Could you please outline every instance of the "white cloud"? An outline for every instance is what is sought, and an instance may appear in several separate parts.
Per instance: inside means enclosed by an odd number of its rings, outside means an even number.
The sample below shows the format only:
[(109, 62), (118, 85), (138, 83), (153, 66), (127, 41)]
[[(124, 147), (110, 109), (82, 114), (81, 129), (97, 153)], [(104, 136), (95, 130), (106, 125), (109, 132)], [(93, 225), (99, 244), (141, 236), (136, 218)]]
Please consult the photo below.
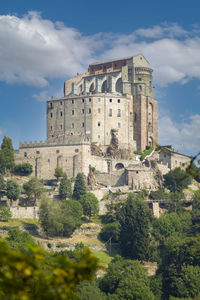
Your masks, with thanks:
[(200, 78), (200, 43), (199, 30), (196, 28), (189, 32), (185, 30), (177, 24), (171, 24), (165, 23), (149, 28), (142, 28), (135, 30), (129, 34), (99, 33), (89, 36), (85, 36), (77, 30), (66, 26), (59, 22), (54, 22), (44, 19), (36, 12), (30, 12), (21, 18), (13, 15), (0, 15), (0, 80), (10, 83), (22, 83), (44, 87), (48, 85), (48, 79), (53, 78), (73, 76), (78, 72), (85, 72), (89, 63), (113, 58), (118, 58), (143, 53), (151, 64), (154, 70), (154, 83), (164, 86), (176, 82), (184, 83), (193, 78)]
[(181, 152), (194, 154), (199, 152), (200, 150), (200, 114), (194, 114), (196, 115), (191, 115), (189, 119), (189, 122), (180, 122), (182, 123), (173, 122), (169, 116), (164, 116), (160, 118), (159, 123), (159, 143), (162, 145), (169, 145), (169, 144), (173, 145), (175, 149)]
[(41, 92), (37, 94), (34, 94), (31, 96), (39, 102), (45, 102), (52, 97), (59, 98), (59, 97), (63, 97), (63, 89), (58, 89), (60, 90), (54, 90), (54, 92), (53, 92), (49, 90), (44, 90)]

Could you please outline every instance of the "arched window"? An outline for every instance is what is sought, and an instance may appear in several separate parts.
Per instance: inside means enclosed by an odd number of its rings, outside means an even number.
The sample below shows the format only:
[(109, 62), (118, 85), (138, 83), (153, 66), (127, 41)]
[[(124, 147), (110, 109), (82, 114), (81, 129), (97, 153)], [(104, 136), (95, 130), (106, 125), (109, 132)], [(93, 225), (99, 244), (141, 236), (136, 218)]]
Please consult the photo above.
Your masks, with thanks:
[(94, 91), (94, 84), (93, 82), (90, 86), (89, 91), (90, 92)]
[(124, 168), (124, 165), (122, 163), (118, 163), (115, 165), (115, 169), (119, 170)]

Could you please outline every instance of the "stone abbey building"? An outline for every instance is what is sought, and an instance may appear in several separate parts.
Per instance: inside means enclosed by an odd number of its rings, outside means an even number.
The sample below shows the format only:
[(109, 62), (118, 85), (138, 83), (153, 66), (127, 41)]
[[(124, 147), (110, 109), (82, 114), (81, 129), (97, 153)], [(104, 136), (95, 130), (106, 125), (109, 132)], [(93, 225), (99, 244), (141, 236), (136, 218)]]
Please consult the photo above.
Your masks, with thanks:
[[(64, 98), (52, 98), (47, 101), (47, 138), (45, 142), (21, 143), (15, 155), (16, 163), (29, 161), (34, 166), (34, 175), (40, 178), (53, 179), (56, 166), (62, 167), (69, 177), (76, 176), (77, 172), (82, 172), (87, 176), (89, 172), (89, 166), (95, 167), (97, 182), (106, 185), (130, 185), (134, 188), (147, 188), (156, 185), (152, 169), (144, 166), (133, 156), (119, 155), (114, 157), (105, 155), (108, 147), (112, 142), (113, 136), (117, 139), (119, 151), (131, 154), (135, 150), (143, 150), (148, 146), (154, 146), (158, 139), (158, 113), (157, 102), (154, 98), (154, 88), (152, 82), (152, 70), (144, 56), (140, 54), (135, 56), (102, 62), (89, 65), (88, 72), (78, 75), (64, 82)], [(100, 155), (91, 151), (91, 144), (100, 150)]]

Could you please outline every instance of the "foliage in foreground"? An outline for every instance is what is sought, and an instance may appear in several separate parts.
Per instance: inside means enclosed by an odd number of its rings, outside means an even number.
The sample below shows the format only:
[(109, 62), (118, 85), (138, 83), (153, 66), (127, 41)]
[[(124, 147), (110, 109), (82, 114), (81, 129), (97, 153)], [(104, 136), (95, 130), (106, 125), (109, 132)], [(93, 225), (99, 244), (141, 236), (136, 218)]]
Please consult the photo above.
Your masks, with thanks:
[(22, 176), (26, 176), (30, 175), (33, 171), (33, 167), (30, 163), (26, 162), (27, 163), (23, 163), (15, 165), (14, 172), (16, 174)]
[(89, 280), (93, 279), (94, 274), (98, 267), (98, 262), (94, 255), (86, 248), (81, 252), (79, 254), (79, 261), (75, 262), (64, 255), (53, 257), (48, 253), (43, 251), (38, 247), (29, 247), (28, 253), (25, 253), (19, 250), (11, 250), (8, 246), (5, 241), (0, 241), (0, 299), (19, 300), (17, 299), (30, 300), (47, 300), (51, 299), (58, 300), (73, 299), (72, 295), (77, 285), (83, 280)]

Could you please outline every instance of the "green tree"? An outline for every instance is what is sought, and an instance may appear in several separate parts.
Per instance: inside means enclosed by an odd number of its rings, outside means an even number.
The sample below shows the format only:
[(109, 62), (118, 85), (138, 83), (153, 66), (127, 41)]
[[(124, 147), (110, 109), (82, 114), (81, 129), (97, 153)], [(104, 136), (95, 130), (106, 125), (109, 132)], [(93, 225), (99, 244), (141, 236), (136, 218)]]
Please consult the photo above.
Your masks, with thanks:
[(83, 211), (84, 215), (89, 217), (90, 219), (92, 215), (97, 215), (99, 211), (99, 202), (97, 198), (93, 193), (89, 192), (88, 192), (80, 197), (80, 202), (83, 208)]
[(108, 270), (106, 274), (100, 281), (100, 287), (103, 292), (107, 293), (109, 299), (120, 299), (135, 300), (139, 299), (144, 300), (154, 300), (154, 296), (150, 289), (150, 281), (147, 274), (147, 270), (141, 265), (139, 261), (125, 260), (117, 256), (109, 265)]
[(3, 174), (5, 174), (7, 170), (12, 171), (14, 167), (15, 163), (14, 162), (14, 151), (12, 143), (12, 140), (8, 137), (4, 136), (1, 146), (0, 155), (0, 172)]
[(91, 282), (87, 281), (82, 281), (77, 287), (77, 291), (75, 294), (75, 299), (80, 300), (95, 300), (93, 299), (102, 300), (106, 300), (107, 298), (105, 294), (100, 290), (96, 282), (95, 281)]
[(191, 178), (185, 171), (180, 168), (175, 168), (163, 176), (164, 178), (164, 186), (170, 190), (172, 192), (182, 192), (183, 190), (184, 189), (188, 187), (188, 186), (191, 182)]
[(14, 201), (18, 199), (19, 199), (21, 192), (19, 184), (14, 180), (13, 179), (9, 179), (7, 182), (6, 193), (7, 198), (10, 200), (10, 205), (12, 208), (12, 202), (14, 199)]
[(9, 220), (12, 216), (10, 209), (11, 208), (1, 205), (0, 208), (0, 221), (3, 221), (4, 222)]
[(26, 162), (26, 163), (17, 164), (14, 169), (14, 173), (18, 175), (24, 176), (28, 176), (29, 175), (33, 172), (33, 167), (30, 163)]
[(86, 186), (84, 178), (82, 173), (78, 173), (76, 177), (75, 184), (74, 183), (73, 197), (74, 199), (79, 200), (82, 195), (86, 194)]
[(28, 249), (28, 245), (36, 246), (37, 245), (35, 241), (31, 235), (28, 232), (20, 230), (19, 228), (10, 228), (8, 233), (8, 237), (6, 238), (8, 242), (10, 248), (15, 250), (19, 249), (23, 251), (27, 251)]
[(35, 206), (37, 201), (41, 196), (44, 192), (44, 186), (40, 180), (38, 178), (34, 177), (27, 182), (23, 184), (23, 186), (25, 193), (27, 196), (29, 201), (33, 201)]
[(60, 198), (64, 199), (69, 198), (73, 197), (72, 196), (72, 187), (70, 179), (69, 180), (66, 174), (64, 174), (64, 175), (60, 182), (59, 189), (59, 194)]
[(60, 167), (56, 167), (55, 170), (54, 176), (55, 176), (58, 182), (59, 178), (64, 176), (64, 173), (62, 168)]
[(121, 226), (121, 230), (119, 240), (122, 253), (123, 256), (131, 258), (131, 259), (148, 260), (150, 255), (150, 227), (152, 219), (152, 212), (144, 201), (136, 197), (136, 199), (133, 194), (130, 194), (125, 205), (121, 208), (119, 216), (119, 222)]
[(117, 222), (112, 222), (114, 223), (109, 223), (103, 226), (99, 235), (102, 240), (106, 242), (110, 239), (113, 241), (111, 242), (118, 242), (120, 234), (120, 229), (121, 231), (120, 224)]
[(83, 212), (81, 205), (78, 201), (72, 200), (68, 200), (61, 202), (54, 201), (53, 199), (48, 199), (47, 197), (43, 197), (40, 206), (39, 213), (39, 217), (41, 225), (44, 231), (50, 236), (70, 236), (76, 228), (80, 226), (82, 222), (81, 219)]
[(184, 194), (182, 192), (174, 191), (176, 192), (171, 192), (169, 195), (168, 200), (166, 200), (166, 206), (168, 210), (169, 214), (170, 213), (174, 212), (179, 213), (184, 211), (183, 203), (184, 205)]
[(0, 172), (0, 201), (3, 194), (4, 196), (6, 188), (6, 183), (2, 174)]
[(98, 267), (97, 258), (86, 248), (79, 253), (79, 261), (70, 260), (67, 256), (59, 255), (52, 257), (52, 255), (47, 252), (45, 252), (38, 247), (29, 247), (28, 251), (24, 252), (17, 250), (11, 250), (6, 243), (7, 242), (1, 240), (0, 243), (0, 298), (12, 300), (20, 299), (33, 300), (47, 300), (51, 299), (58, 300), (64, 300), (73, 299), (73, 295), (76, 287), (82, 280), (92, 280)]

